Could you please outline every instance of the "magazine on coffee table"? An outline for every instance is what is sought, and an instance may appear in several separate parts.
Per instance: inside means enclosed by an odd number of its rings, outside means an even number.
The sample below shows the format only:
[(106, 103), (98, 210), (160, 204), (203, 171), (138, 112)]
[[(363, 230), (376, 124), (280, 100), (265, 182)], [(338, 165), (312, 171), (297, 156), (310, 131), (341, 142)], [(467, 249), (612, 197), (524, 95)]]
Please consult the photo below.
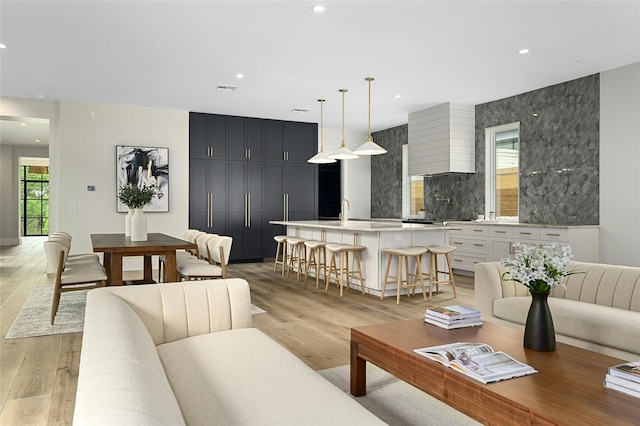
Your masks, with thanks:
[(527, 375), (537, 373), (535, 369), (528, 365), (520, 362), (503, 352), (494, 350), (491, 346), (483, 343), (475, 343), (460, 342), (444, 345), (415, 349), (414, 352), (450, 367), (463, 373), (474, 379), (486, 384), (499, 381)]

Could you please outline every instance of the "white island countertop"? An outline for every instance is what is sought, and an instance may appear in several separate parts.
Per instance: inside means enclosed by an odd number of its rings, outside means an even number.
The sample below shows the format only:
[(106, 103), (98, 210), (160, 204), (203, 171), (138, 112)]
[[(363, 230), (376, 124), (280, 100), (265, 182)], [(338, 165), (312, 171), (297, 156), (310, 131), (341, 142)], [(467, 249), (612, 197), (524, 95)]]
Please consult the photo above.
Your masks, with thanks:
[(309, 221), (270, 221), (269, 224), (283, 225), (291, 227), (310, 228), (368, 232), (386, 232), (409, 231), (436, 231), (456, 229), (456, 227), (451, 225), (447, 226), (439, 224), (421, 224), (405, 223), (389, 221), (379, 221), (349, 220), (342, 222), (339, 220), (313, 220)]

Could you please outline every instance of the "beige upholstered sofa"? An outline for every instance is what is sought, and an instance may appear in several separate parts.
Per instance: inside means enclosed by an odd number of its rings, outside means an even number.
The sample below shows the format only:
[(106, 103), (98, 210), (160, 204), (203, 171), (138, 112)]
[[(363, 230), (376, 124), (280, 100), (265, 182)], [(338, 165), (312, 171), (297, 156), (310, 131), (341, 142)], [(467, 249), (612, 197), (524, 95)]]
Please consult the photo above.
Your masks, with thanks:
[(380, 420), (277, 343), (258, 330), (252, 327), (250, 295), (247, 282), (241, 279), (217, 280), (97, 289), (88, 293), (74, 420), (74, 425), (235, 425), (383, 424)]
[[(640, 268), (613, 265), (576, 262), (570, 262), (569, 269), (583, 272), (567, 277), (566, 288), (556, 287), (549, 298), (549, 306), (552, 314), (557, 340), (627, 360), (640, 360)], [(531, 300), (528, 290), (524, 285), (511, 281), (502, 281), (501, 276), (505, 270), (498, 261), (475, 264), (475, 304), (482, 312), (483, 319), (515, 327), (523, 328), (527, 315)]]

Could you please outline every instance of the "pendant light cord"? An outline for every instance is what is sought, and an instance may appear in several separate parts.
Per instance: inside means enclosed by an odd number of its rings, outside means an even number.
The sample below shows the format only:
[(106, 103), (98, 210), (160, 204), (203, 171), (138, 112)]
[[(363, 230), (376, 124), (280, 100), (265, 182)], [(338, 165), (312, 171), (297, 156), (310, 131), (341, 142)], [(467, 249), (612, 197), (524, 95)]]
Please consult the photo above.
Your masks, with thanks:
[(323, 152), (324, 152), (324, 147), (323, 142), (324, 138), (323, 123), (323, 103), (326, 101), (323, 99), (319, 99), (318, 102), (320, 102), (321, 108), (321, 112), (320, 127), (321, 125), (320, 131), (321, 147), (320, 151)]
[(346, 146), (344, 140), (344, 125), (345, 119), (344, 121), (345, 113), (345, 107), (344, 109), (345, 101), (345, 91), (346, 93), (347, 89), (342, 89), (340, 90), (342, 93), (342, 142), (341, 146), (344, 147)]

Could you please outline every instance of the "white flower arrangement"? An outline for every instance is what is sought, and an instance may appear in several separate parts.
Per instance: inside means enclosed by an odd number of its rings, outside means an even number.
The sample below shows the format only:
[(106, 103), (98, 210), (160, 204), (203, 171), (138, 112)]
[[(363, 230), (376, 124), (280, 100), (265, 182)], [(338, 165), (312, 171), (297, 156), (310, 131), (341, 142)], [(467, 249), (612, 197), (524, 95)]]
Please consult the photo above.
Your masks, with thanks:
[(568, 264), (573, 256), (571, 247), (567, 246), (557, 247), (555, 243), (550, 246), (539, 248), (516, 242), (513, 246), (515, 250), (515, 254), (514, 259), (508, 258), (501, 259), (502, 266), (510, 269), (502, 275), (502, 279), (512, 280), (528, 287), (530, 291), (539, 292), (548, 292), (554, 287), (560, 285), (566, 289), (563, 279), (567, 276), (578, 273), (578, 271), (567, 271)]

